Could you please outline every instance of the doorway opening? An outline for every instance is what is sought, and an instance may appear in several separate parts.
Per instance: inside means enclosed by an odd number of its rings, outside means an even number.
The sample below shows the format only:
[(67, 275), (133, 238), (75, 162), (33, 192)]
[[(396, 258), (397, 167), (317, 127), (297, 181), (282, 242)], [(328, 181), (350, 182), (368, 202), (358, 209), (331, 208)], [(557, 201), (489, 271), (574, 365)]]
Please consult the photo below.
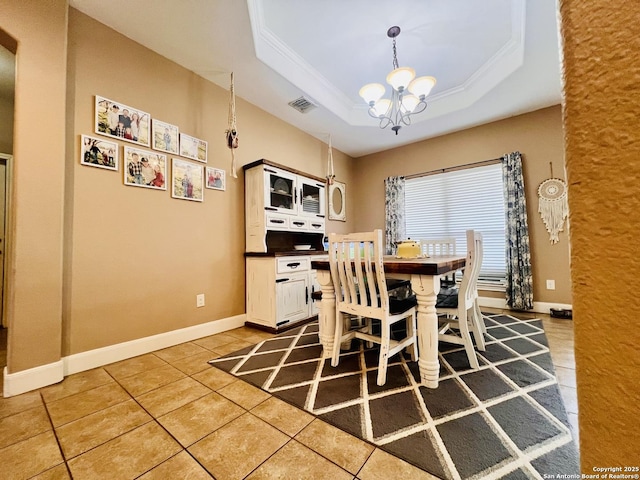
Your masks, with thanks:
[(9, 321), (5, 314), (5, 295), (6, 287), (5, 274), (6, 270), (5, 263), (7, 248), (7, 235), (6, 222), (8, 209), (10, 174), (13, 150), (14, 101), (15, 95), (16, 55), (17, 42), (0, 30), (0, 117), (2, 121), (0, 125), (0, 368), (7, 367), (7, 346)]

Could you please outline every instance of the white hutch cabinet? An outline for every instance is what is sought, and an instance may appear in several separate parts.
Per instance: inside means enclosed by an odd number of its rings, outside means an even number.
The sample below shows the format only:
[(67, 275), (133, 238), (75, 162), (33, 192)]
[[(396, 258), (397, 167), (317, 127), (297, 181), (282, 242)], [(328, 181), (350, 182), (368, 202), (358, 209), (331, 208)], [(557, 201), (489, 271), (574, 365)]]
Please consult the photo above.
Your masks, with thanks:
[(264, 160), (245, 166), (245, 204), (246, 226), (246, 252), (265, 252), (269, 250), (267, 231), (313, 233), (323, 236), (325, 231), (325, 185), (322, 179), (299, 173)]
[(244, 166), (245, 174), (246, 298), (247, 324), (275, 332), (281, 331), (317, 315), (317, 306), (312, 300), (313, 292), (319, 290), (315, 270), (311, 269), (311, 259), (323, 258), (323, 238), (325, 234), (325, 184), (323, 179), (294, 170), (266, 160), (260, 160)]

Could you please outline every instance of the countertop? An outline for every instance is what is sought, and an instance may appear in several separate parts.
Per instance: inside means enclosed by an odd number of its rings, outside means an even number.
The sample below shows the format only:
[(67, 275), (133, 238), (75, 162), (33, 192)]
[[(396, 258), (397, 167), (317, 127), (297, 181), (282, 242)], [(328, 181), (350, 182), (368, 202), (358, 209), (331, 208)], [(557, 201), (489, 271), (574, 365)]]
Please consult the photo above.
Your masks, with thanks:
[(327, 252), (323, 250), (295, 250), (291, 251), (264, 252), (245, 252), (245, 257), (274, 257), (297, 256), (310, 256), (327, 255)]

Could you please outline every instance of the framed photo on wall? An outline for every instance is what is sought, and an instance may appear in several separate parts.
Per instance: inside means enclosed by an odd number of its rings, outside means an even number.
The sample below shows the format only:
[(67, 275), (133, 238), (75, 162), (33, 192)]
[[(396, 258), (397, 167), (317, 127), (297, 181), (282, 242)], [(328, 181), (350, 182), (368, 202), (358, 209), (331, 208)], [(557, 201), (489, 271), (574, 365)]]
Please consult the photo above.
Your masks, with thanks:
[(118, 144), (107, 140), (86, 135), (81, 135), (81, 148), (80, 163), (83, 165), (92, 166), (105, 169), (118, 171)]
[(181, 156), (205, 163), (207, 162), (207, 142), (203, 140), (181, 133), (180, 134), (180, 156)]
[(204, 169), (202, 165), (198, 165), (178, 158), (172, 158), (172, 197), (180, 199), (203, 202), (204, 177)]
[(95, 133), (137, 144), (143, 146), (149, 147), (150, 143), (150, 127), (151, 119), (150, 114), (140, 110), (112, 100), (96, 95), (95, 98)]
[(211, 167), (206, 167), (206, 188), (211, 189), (224, 191), (226, 188), (226, 178), (225, 171), (223, 170)]
[(160, 190), (167, 190), (166, 184), (167, 156), (156, 152), (125, 146), (124, 149), (124, 165), (123, 172), (125, 185), (142, 187)]
[(152, 121), (152, 148), (161, 151), (173, 154), (178, 154), (179, 144), (178, 146), (179, 135), (179, 131), (178, 127), (161, 121), (154, 118)]

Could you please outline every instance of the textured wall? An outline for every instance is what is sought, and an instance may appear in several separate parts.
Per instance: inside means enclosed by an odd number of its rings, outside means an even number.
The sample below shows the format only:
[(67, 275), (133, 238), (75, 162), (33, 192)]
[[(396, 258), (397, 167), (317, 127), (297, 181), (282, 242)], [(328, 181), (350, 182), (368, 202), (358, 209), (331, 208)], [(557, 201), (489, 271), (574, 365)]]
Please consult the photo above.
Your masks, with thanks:
[(638, 419), (640, 412), (640, 360), (638, 306), (638, 267), (640, 208), (640, 124), (640, 39), (637, 28), (640, 23), (640, 8), (638, 2), (565, 0), (560, 3), (564, 49), (565, 100), (564, 119), (571, 227), (571, 249), (576, 360), (582, 469), (584, 473), (593, 473), (593, 467), (638, 466), (640, 457), (640, 432)]

